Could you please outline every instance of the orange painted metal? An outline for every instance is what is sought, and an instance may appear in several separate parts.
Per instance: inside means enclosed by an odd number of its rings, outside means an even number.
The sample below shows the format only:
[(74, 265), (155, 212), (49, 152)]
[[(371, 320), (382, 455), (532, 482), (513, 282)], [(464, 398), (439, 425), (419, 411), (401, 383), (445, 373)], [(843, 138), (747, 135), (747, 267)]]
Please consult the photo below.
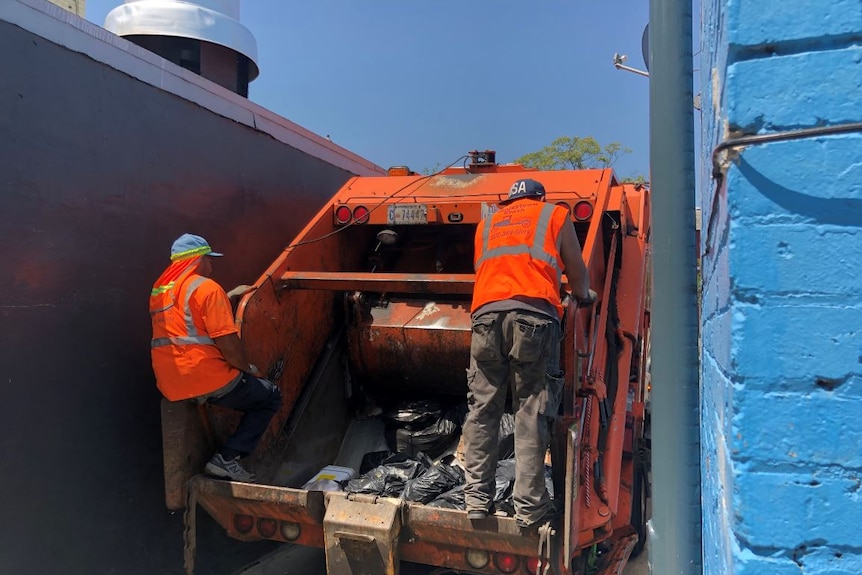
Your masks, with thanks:
[[(554, 429), (552, 452), (555, 488), (567, 514), (556, 530), (553, 563), (559, 575), (568, 574), (583, 550), (604, 541), (614, 549), (609, 555), (624, 563), (631, 548), (634, 464), (632, 450), (643, 433), (649, 342), (650, 188), (618, 184), (611, 170), (534, 172), (518, 166), (470, 165), (431, 176), (360, 177), (351, 179), (281, 253), (240, 303), (236, 317), (249, 358), (282, 388), (284, 401), (251, 465), (272, 477), (268, 454), (290, 451), (281, 430), (290, 416), (319, 355), (336, 329), (344, 329), (350, 375), (367, 390), (390, 397), (443, 393), (464, 397), (471, 331), (469, 307), (474, 279), (472, 266), (473, 238), (478, 221), (495, 210), (517, 177), (533, 177), (543, 182), (549, 202), (571, 205), (587, 199), (595, 208), (587, 221), (573, 220), (598, 302), (583, 308), (570, 301), (566, 307), (561, 359), (565, 373), (563, 405)], [(485, 524), (470, 523), (463, 512), (404, 503), (398, 544), (401, 558), (453, 569), (474, 570), (464, 559), (467, 549), (518, 555), (520, 573), (526, 573), (526, 559), (536, 555), (538, 538), (521, 532), (511, 518), (493, 517)], [(194, 480), (198, 500), (235, 538), (265, 538), (258, 532), (238, 533), (232, 523), (235, 513), (295, 522), (301, 526), (300, 544), (323, 546), (323, 500), (303, 490), (267, 485), (247, 486), (212, 480)], [(223, 410), (210, 411), (214, 439), (224, 439), (236, 417)], [(341, 206), (368, 209), (361, 221), (337, 222), (334, 211)]]
[(306, 272), (288, 271), (281, 275), (282, 287), (290, 289), (321, 289), (337, 291), (365, 291), (399, 293), (426, 294), (471, 295), (475, 279), (475, 274), (395, 274), (360, 272)]
[[(248, 541), (263, 539), (269, 539), (323, 548), (324, 493), (319, 491), (309, 491), (262, 485), (240, 484), (199, 476), (192, 479), (190, 487), (195, 493), (198, 504), (202, 507), (223, 526), (231, 537)], [(247, 533), (240, 533), (233, 524), (236, 515), (247, 515), (253, 518), (255, 526), (260, 518), (268, 518), (283, 522), (290, 522), (299, 525), (300, 530), (298, 538), (288, 540), (283, 536), (280, 529), (271, 537), (265, 537), (254, 527)]]
[[(465, 397), (467, 392), (465, 367), (469, 362), (471, 327), (468, 303), (427, 301), (421, 300), (392, 300), (384, 307), (374, 307), (349, 326), (347, 336), (350, 356), (355, 358), (355, 375), (363, 380), (367, 389), (385, 397), (391, 394), (411, 395), (447, 394)], [(430, 367), (425, 369), (416, 369), (418, 365)]]

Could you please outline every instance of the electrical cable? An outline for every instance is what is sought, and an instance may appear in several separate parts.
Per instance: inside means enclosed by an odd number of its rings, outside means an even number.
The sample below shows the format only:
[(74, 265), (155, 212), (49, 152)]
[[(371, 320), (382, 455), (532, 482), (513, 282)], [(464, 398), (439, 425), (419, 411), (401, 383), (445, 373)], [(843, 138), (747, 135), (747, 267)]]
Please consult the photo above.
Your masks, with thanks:
[[(369, 215), (384, 205), (389, 204), (398, 204), (403, 200), (408, 198), (432, 178), (439, 175), (444, 171), (462, 160), (466, 160), (469, 156), (463, 155), (436, 172), (412, 181), (406, 184), (394, 192), (388, 197), (383, 199), (369, 210)], [(351, 221), (350, 223), (321, 236), (297, 242), (289, 245), (284, 248), (286, 250), (301, 246), (312, 244), (329, 238), (355, 225), (360, 225), (355, 221)], [(404, 190), (417, 183), (420, 182), (410, 193), (403, 196), (398, 197), (394, 203), (390, 201)]]
[(716, 183), (715, 191), (713, 195), (711, 209), (704, 246), (703, 257), (711, 252), (711, 246), (718, 209), (719, 193), (724, 181), (725, 171), (720, 157), (722, 153), (731, 149), (749, 145), (759, 145), (769, 143), (788, 141), (820, 136), (827, 136), (857, 132), (862, 132), (862, 122), (850, 123), (763, 134), (750, 135), (729, 139), (717, 145), (712, 152), (712, 176)]

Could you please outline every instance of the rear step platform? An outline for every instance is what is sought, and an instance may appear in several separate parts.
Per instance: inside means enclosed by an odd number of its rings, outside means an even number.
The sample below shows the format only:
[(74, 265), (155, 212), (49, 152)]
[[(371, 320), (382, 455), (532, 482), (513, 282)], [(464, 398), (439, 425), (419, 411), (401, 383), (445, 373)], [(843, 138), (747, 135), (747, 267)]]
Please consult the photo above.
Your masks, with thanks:
[(332, 492), (327, 494), (326, 512), (323, 520), (327, 575), (397, 575), (399, 568), (398, 541), (401, 530), (400, 501), (372, 495)]

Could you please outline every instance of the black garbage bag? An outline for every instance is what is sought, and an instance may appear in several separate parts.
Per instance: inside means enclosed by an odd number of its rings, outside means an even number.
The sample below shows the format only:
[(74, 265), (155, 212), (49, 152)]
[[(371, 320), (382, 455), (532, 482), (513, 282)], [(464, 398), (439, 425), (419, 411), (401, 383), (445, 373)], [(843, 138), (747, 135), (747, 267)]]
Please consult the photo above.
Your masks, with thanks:
[(515, 416), (510, 413), (504, 413), (501, 419), (499, 428), (498, 451), (498, 460), (505, 460), (514, 457), (514, 444), (515, 422)]
[(466, 509), (465, 505), (464, 486), (465, 485), (461, 484), (440, 495), (428, 504), (426, 504), (430, 507), (449, 509), (462, 510)]
[[(515, 474), (515, 459), (508, 459), (499, 462), (495, 473), (495, 486), (494, 503), (497, 510), (502, 511), (509, 515), (514, 515), (514, 510), (512, 494)], [(462, 484), (444, 493), (427, 504), (430, 506), (451, 509), (465, 509), (464, 486), (462, 478)]]
[[(499, 461), (495, 476), (495, 495), (494, 499), (497, 509), (510, 515), (514, 515), (513, 493), (515, 473), (515, 459)], [(545, 464), (544, 471), (545, 485), (552, 500), (554, 499), (553, 480), (551, 470), (551, 466)]]
[(513, 491), (515, 476), (515, 459), (507, 459), (499, 462), (495, 474), (495, 486), (494, 503), (497, 509), (504, 512), (508, 515), (514, 515)]
[(386, 439), (391, 449), (399, 453), (404, 453), (412, 455), (422, 452), (433, 458), (439, 456), (449, 448), (457, 438), (459, 428), (456, 422), (448, 416), (442, 416), (423, 428), (415, 429), (409, 429), (405, 427), (391, 427), (385, 430)]
[(495, 489), (494, 502), (502, 502), (512, 497), (515, 475), (515, 459), (507, 459), (498, 462), (497, 468), (495, 474)]
[(430, 502), (445, 492), (464, 483), (465, 478), (463, 470), (459, 467), (439, 462), (417, 478), (408, 481), (403, 494), (405, 500), (410, 501), (424, 503)]
[(387, 423), (387, 427), (402, 428), (412, 430), (417, 430), (425, 428), (439, 420), (443, 413), (441, 405), (437, 402), (430, 400), (414, 400), (399, 403), (384, 412), (384, 417)]
[(349, 493), (375, 494), (387, 497), (399, 497), (402, 493), (407, 482), (417, 477), (431, 467), (432, 463), (430, 459), (421, 452), (415, 457), (404, 454), (396, 454), (384, 460), (382, 464), (357, 478), (349, 481), (344, 490)]
[(382, 451), (368, 452), (363, 457), (360, 466), (359, 474), (362, 475), (382, 464), (386, 459), (395, 454), (389, 450), (384, 450)]

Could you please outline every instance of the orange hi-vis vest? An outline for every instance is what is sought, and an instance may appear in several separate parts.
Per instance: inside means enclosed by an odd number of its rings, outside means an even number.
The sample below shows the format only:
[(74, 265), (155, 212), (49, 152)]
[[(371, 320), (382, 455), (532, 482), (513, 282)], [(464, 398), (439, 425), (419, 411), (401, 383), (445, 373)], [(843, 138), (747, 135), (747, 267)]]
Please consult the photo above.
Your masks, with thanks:
[(151, 344), (152, 365), (160, 391), (170, 401), (184, 400), (210, 393), (228, 384), (240, 375), (240, 371), (228, 364), (215, 344), (213, 338), (237, 332), (229, 300), (223, 290), (212, 280), (192, 273), (178, 281), (176, 285), (163, 293), (153, 295), (150, 299), (150, 310), (153, 332)]
[(562, 319), (563, 311), (560, 295), (561, 278), (564, 266), (560, 256), (561, 229), (569, 220), (569, 213), (562, 207), (533, 200), (519, 200), (500, 209), (479, 224), (475, 238), (474, 264), (476, 277), (471, 308), (471, 313), (488, 303), (511, 299), (517, 296), (542, 299), (556, 307)]

